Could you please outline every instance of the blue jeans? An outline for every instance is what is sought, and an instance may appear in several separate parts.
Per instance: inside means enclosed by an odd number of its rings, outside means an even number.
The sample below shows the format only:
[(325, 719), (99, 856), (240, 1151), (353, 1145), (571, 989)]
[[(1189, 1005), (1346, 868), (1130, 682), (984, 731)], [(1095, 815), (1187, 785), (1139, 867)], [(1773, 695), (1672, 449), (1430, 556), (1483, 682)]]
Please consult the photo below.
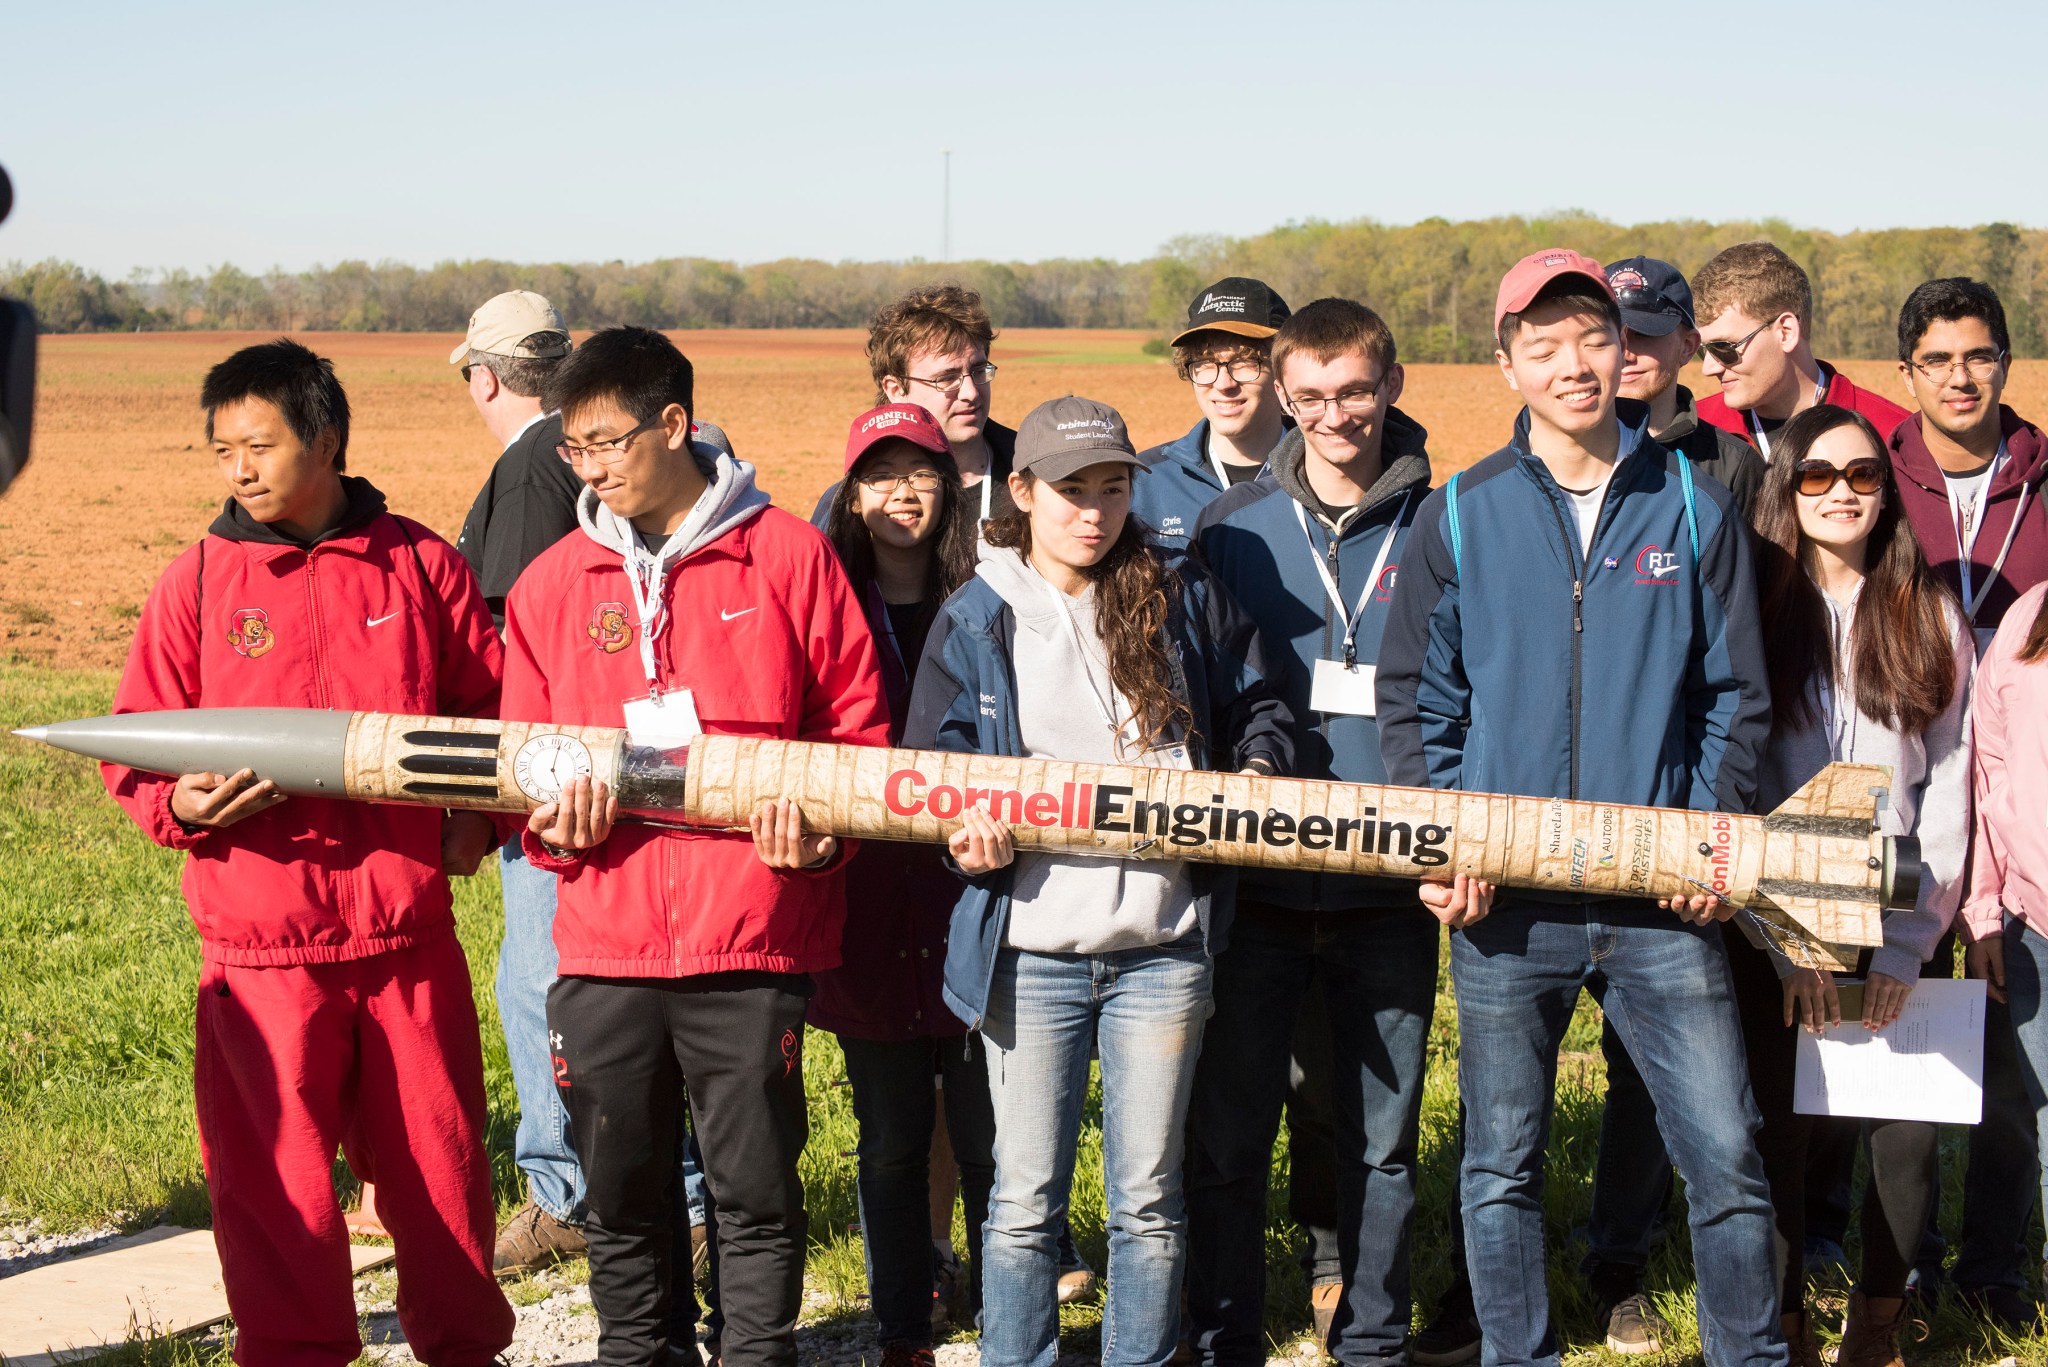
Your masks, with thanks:
[(1460, 1028), (1459, 1084), (1466, 1111), (1462, 1188), (1467, 1249), (1486, 1367), (1559, 1362), (1547, 1288), (1542, 1194), (1559, 1046), (1581, 988), (1601, 982), (1606, 1007), (1660, 1114), (1673, 1122), (1663, 1137), (1688, 1188), (1703, 1356), (1714, 1367), (1784, 1367), (1788, 1354), (1779, 1332), (1771, 1204), (1755, 1137), (1760, 1124), (1746, 1078), (1744, 1043), (1718, 927), (1696, 928), (1647, 903), (1604, 903), (1581, 906), (1509, 902), (1450, 940)]
[(983, 1024), (995, 1124), (995, 1180), (983, 1242), (984, 1327), (980, 1347), (982, 1367), (1050, 1367), (1058, 1355), (1058, 1242), (1065, 1220), (1093, 1047), (1099, 1051), (1102, 1083), (1102, 1157), (1108, 1217), (1108, 1295), (1102, 1320), (1101, 1361), (1107, 1367), (1165, 1364), (1175, 1350), (1184, 1248), (1183, 1135), (1193, 1074), (1210, 1005), (1211, 965), (1198, 933), (1167, 945), (1089, 955), (1044, 954), (1005, 948), (997, 961)]
[[(2018, 1073), (2035, 1114), (2037, 1129), (2048, 1129), (2048, 941), (2016, 918), (2008, 917), (2004, 927), (2004, 955), (2010, 1019), (2018, 1048)], [(2048, 1192), (2048, 1166), (2037, 1161), (2034, 1171), (2040, 1183), (2040, 1190), (2029, 1194), (2027, 1201), (2017, 1203), (2012, 1223), (2023, 1235), (2042, 1193)], [(1959, 1268), (1957, 1282), (1963, 1281)]]
[(1190, 1112), (1188, 1170), (1189, 1311), (1199, 1361), (1220, 1364), (1262, 1364), (1267, 1358), (1264, 1311), (1268, 1174), (1289, 1078), (1288, 1059), (1298, 1006), (1307, 990), (1320, 991), (1331, 1066), (1329, 1106), (1334, 1121), (1339, 1266), (1346, 1292), (1333, 1320), (1329, 1354), (1348, 1364), (1401, 1363), (1411, 1316), (1410, 1255), (1425, 1050), (1434, 1003), (1439, 924), (1420, 907), (1324, 913), (1292, 912), (1241, 902), (1229, 947), (1215, 962), (1215, 1011), (1205, 1035)]
[(1589, 1270), (1628, 1268), (1640, 1272), (1647, 1264), (1651, 1246), (1672, 1190), (1671, 1165), (1659, 1132), (1656, 1105), (1611, 1020), (1603, 1022), (1602, 1049), (1607, 1068), (1607, 1087), (1587, 1231)]
[[(558, 1220), (580, 1226), (584, 1219), (586, 1180), (573, 1146), (568, 1115), (554, 1079), (546, 1016), (547, 993), (557, 977), (558, 952), (552, 937), (557, 895), (557, 875), (530, 866), (516, 838), (501, 849), (500, 876), (505, 925), (495, 980), (495, 992), (520, 1112), (514, 1140), (514, 1161), (526, 1177), (532, 1202)], [(703, 1179), (690, 1150), (686, 1149), (682, 1168), (692, 1224), (705, 1223)]]

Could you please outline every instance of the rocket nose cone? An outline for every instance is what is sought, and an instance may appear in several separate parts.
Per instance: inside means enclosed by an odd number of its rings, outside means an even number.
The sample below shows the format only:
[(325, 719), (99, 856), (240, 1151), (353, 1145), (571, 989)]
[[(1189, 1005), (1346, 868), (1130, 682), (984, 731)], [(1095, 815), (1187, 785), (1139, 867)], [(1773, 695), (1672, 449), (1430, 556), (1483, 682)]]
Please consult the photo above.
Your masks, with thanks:
[(13, 730), (14, 735), (30, 740), (44, 742), (48, 739), (49, 730), (48, 726), (32, 726)]

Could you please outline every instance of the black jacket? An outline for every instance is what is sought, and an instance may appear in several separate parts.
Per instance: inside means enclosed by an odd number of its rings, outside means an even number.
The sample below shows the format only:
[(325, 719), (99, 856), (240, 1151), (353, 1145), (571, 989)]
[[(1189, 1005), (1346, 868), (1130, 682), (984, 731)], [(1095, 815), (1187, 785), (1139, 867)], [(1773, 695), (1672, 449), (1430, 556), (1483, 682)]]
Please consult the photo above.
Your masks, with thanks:
[(1676, 388), (1680, 407), (1674, 423), (1655, 437), (1658, 443), (1690, 460), (1698, 470), (1723, 484), (1732, 493), (1743, 520), (1747, 523), (1767, 465), (1752, 445), (1718, 427), (1700, 421), (1694, 396), (1682, 385)]
[(500, 631), (504, 628), (506, 595), (528, 564), (578, 526), (576, 506), (584, 484), (555, 450), (564, 439), (559, 415), (545, 415), (514, 439), (499, 458), (466, 517), (456, 545), (478, 576), (487, 604)]

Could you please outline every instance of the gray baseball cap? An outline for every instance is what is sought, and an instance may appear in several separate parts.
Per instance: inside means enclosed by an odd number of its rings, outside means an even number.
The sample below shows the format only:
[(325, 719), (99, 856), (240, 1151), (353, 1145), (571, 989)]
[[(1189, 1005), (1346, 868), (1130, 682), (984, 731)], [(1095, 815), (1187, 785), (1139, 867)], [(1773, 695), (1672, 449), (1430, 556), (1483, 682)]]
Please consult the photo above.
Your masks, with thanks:
[(1068, 395), (1043, 402), (1028, 414), (1018, 429), (1012, 468), (1018, 471), (1029, 470), (1041, 480), (1062, 479), (1093, 464), (1122, 461), (1140, 469), (1154, 463), (1141, 457), (1133, 446), (1122, 417), (1113, 407), (1080, 396)]

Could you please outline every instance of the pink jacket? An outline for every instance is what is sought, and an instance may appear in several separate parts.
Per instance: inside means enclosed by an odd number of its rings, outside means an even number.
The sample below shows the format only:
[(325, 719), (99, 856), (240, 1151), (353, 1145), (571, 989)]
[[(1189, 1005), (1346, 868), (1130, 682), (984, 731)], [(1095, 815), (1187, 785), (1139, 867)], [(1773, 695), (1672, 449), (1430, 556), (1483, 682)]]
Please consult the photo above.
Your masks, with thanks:
[(2048, 936), (2048, 658), (2025, 664), (2018, 657), (2048, 589), (2041, 583), (2015, 600), (1980, 664), (1973, 704), (1975, 755), (1973, 783), (1977, 816), (1969, 894), (1962, 916), (1965, 936), (1973, 941), (1998, 933), (2006, 911)]

